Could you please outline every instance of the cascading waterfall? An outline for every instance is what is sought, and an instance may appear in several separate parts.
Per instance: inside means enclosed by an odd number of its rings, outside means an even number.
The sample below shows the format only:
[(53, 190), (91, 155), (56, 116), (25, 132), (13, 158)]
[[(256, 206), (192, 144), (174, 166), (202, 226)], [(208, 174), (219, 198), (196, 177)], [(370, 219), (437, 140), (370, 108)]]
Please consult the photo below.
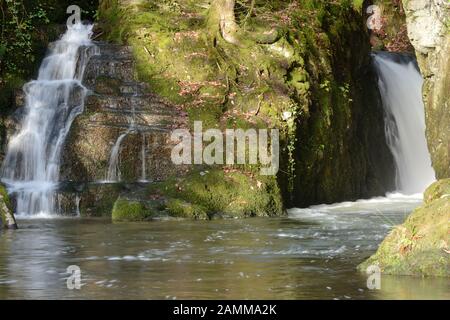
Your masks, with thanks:
[(73, 121), (83, 110), (87, 90), (81, 83), (86, 65), (91, 56), (98, 53), (90, 38), (92, 34), (92, 25), (75, 24), (69, 27), (60, 40), (50, 44), (49, 53), (40, 66), (39, 73), (37, 80), (27, 83), (23, 88), (26, 95), (25, 113), (19, 132), (10, 139), (2, 170), (2, 180), (7, 184), (9, 191), (15, 194), (17, 201), (17, 213), (25, 215), (42, 214), (54, 214), (57, 210), (55, 206), (56, 198), (55, 193), (59, 178), (61, 152), (67, 135)]
[(374, 61), (379, 77), (379, 86), (385, 112), (385, 130), (388, 145), (394, 157), (397, 169), (396, 179), (398, 191), (405, 194), (422, 193), (435, 179), (435, 174), (432, 165), (425, 135), (425, 122), (424, 107), (422, 99), (422, 88), (423, 80), (419, 72), (414, 58), (406, 55), (386, 53), (374, 53)]

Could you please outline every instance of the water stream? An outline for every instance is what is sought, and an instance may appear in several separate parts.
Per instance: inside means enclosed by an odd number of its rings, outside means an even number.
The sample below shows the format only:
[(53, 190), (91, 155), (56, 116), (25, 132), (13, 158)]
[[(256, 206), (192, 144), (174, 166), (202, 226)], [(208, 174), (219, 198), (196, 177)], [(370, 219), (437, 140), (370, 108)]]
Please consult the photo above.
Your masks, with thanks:
[(425, 135), (426, 128), (425, 123), (424, 107), (422, 99), (422, 90), (423, 80), (418, 70), (417, 64), (413, 57), (406, 55), (386, 53), (379, 53), (374, 55), (374, 61), (379, 77), (379, 86), (386, 115), (385, 124), (386, 136), (389, 148), (394, 156), (397, 170), (396, 182), (398, 191), (407, 194), (422, 193), (435, 179), (435, 173), (433, 169)]
[(6, 183), (10, 192), (14, 193), (17, 203), (17, 211), (18, 215), (53, 214), (57, 213), (55, 190), (59, 181), (61, 152), (65, 140), (73, 121), (83, 110), (84, 99), (88, 90), (81, 83), (86, 65), (91, 55), (97, 53), (91, 42), (92, 25), (76, 24), (68, 29), (61, 39), (50, 45), (49, 53), (40, 66), (38, 79), (25, 84), (24, 89), (26, 96), (25, 114), (18, 132), (10, 139), (2, 169), (2, 181)]

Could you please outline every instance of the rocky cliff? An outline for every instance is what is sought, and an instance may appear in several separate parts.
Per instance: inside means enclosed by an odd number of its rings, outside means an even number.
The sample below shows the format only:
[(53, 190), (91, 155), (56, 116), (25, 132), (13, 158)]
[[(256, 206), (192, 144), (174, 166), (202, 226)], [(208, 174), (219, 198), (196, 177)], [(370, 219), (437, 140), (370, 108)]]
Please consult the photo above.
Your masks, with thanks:
[(426, 112), (427, 134), (429, 148), (437, 178), (441, 179), (450, 177), (450, 58), (450, 2), (443, 0), (404, 0), (404, 5), (407, 19), (408, 35), (416, 51), (417, 59), (425, 81), (423, 91)]
[[(274, 1), (271, 5), (237, 6), (235, 14), (239, 43), (230, 43), (212, 27), (212, 10), (207, 3), (195, 5), (189, 1), (132, 1), (120, 1), (108, 0), (100, 3), (100, 25), (107, 40), (130, 45), (133, 52), (138, 79), (147, 84), (152, 92), (181, 108), (188, 116), (188, 127), (195, 121), (203, 121), (203, 128), (279, 128), (281, 136), (281, 167), (277, 179), (286, 206), (304, 206), (382, 195), (393, 187), (394, 172), (393, 161), (384, 138), (383, 114), (375, 76), (371, 67), (369, 39), (363, 17), (350, 1), (331, 2), (318, 0), (313, 3)], [(238, 167), (225, 168), (225, 177), (236, 170), (251, 179), (242, 185), (256, 186), (255, 173), (258, 168)], [(177, 195), (185, 200), (191, 198), (180, 190)], [(189, 183), (191, 175), (184, 178), (183, 183)], [(221, 175), (213, 167), (214, 175)]]

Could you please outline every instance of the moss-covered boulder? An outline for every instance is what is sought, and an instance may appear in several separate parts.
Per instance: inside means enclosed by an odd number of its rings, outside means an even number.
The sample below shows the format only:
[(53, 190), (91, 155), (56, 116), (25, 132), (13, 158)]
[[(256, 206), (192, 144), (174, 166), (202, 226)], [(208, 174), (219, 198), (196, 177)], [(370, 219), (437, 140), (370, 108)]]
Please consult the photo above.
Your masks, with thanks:
[(112, 214), (112, 218), (113, 222), (126, 222), (143, 221), (151, 219), (155, 215), (154, 212), (143, 203), (139, 201), (133, 200), (124, 199), (119, 197), (116, 201), (113, 207)]
[(0, 222), (3, 226), (3, 228), (10, 229), (17, 229), (17, 224), (13, 213), (13, 209), (10, 201), (9, 196), (4, 186), (0, 184)]
[(405, 223), (395, 228), (382, 243), (376, 253), (358, 267), (363, 272), (371, 265), (377, 265), (381, 268), (382, 272), (387, 274), (402, 275), (445, 276), (450, 276), (449, 233), (450, 209), (450, 179), (439, 181), (432, 185), (425, 194), (425, 204), (413, 212), (407, 219)]
[(203, 171), (194, 171), (184, 177), (171, 179), (163, 183), (151, 185), (149, 191), (153, 194), (158, 194), (166, 199), (166, 210), (170, 216), (195, 219), (210, 219), (216, 217), (224, 217), (241, 218), (259, 216), (277, 216), (285, 214), (279, 188), (274, 177), (258, 177), (234, 170), (224, 170), (215, 168)]

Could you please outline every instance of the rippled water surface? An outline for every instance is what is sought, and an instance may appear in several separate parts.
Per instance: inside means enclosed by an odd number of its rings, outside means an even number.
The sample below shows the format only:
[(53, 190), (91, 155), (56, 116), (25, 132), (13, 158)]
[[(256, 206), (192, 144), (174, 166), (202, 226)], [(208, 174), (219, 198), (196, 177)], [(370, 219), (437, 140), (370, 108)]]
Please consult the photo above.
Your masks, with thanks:
[[(289, 217), (236, 220), (219, 220), (206, 222), (184, 221), (157, 221), (146, 223), (113, 224), (106, 220), (74, 219), (19, 219), (21, 230), (0, 232), (0, 298), (101, 299), (252, 299), (402, 299), (407, 298), (450, 299), (447, 279), (430, 279), (382, 276), (380, 290), (371, 291), (366, 288), (366, 276), (355, 271), (355, 267), (373, 252), (392, 226), (403, 221), (409, 211), (419, 203), (417, 199), (394, 198), (290, 210)], [(82, 273), (82, 290), (67, 290), (65, 269), (70, 265), (79, 265)]]

